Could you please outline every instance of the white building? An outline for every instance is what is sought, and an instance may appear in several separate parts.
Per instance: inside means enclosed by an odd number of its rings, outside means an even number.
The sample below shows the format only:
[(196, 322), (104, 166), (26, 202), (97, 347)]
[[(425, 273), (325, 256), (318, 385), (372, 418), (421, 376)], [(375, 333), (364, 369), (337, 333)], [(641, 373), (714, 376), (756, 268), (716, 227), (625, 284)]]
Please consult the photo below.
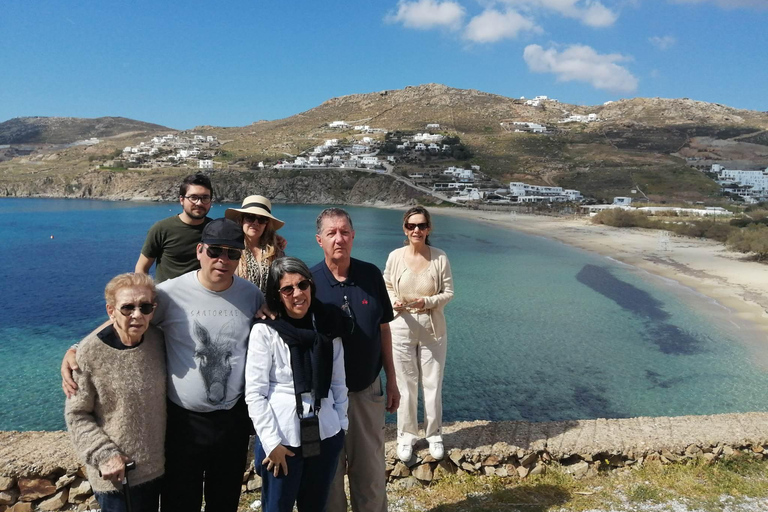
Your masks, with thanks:
[(206, 169), (210, 170), (214, 168), (213, 161), (212, 159), (203, 159), (198, 161), (198, 168), (201, 169)]
[(614, 196), (612, 205), (624, 206), (628, 206), (632, 203), (632, 198), (630, 197), (615, 197)]
[(349, 125), (344, 121), (334, 121), (328, 124), (330, 128), (345, 129), (349, 128)]
[(768, 199), (768, 167), (764, 170), (733, 170), (725, 169), (721, 164), (713, 164), (711, 168), (712, 172), (717, 173), (717, 182), (725, 189), (740, 196), (746, 201), (751, 203)]
[(440, 125), (436, 123), (431, 123), (426, 125), (426, 129), (440, 129)]

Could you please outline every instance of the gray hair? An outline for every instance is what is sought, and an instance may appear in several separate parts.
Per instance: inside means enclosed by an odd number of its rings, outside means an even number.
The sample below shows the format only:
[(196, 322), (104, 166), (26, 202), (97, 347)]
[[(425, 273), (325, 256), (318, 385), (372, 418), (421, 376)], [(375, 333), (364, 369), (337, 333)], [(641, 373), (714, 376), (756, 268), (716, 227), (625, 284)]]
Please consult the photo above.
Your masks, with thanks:
[(346, 210), (339, 208), (334, 207), (330, 207), (323, 210), (318, 216), (316, 220), (316, 233), (321, 235), (323, 219), (330, 218), (342, 217), (346, 218), (351, 230), (354, 231), (352, 220), (349, 214)]
[(315, 292), (315, 285), (310, 271), (306, 264), (300, 259), (293, 257), (283, 257), (275, 260), (270, 267), (266, 286), (265, 299), (270, 310), (274, 312), (284, 313), (284, 307), (281, 301), (279, 291), (281, 279), (287, 274), (298, 274), (311, 281), (311, 296), (314, 300)]

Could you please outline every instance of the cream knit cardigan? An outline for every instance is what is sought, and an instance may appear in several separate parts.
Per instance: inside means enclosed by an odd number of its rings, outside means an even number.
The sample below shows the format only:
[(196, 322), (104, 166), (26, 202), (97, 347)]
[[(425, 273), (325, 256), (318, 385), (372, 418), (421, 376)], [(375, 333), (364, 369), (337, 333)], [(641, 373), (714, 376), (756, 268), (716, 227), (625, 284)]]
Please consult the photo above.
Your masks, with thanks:
[(135, 486), (162, 476), (164, 472), (164, 444), (166, 420), (166, 361), (162, 332), (151, 325), (144, 336), (144, 341), (137, 347), (119, 351), (105, 343), (93, 332), (80, 343), (76, 356), (80, 370), (73, 373), (78, 386), (77, 394), (66, 400), (65, 409), (66, 422), (77, 454), (85, 463), (89, 481), (96, 492), (114, 492), (119, 489), (111, 481), (102, 479), (98, 473), (98, 466), (116, 454), (123, 454), (136, 461), (138, 467), (129, 474), (129, 482)]
[[(453, 297), (454, 293), (451, 269), (448, 259), (444, 251), (430, 246), (431, 255), (428, 269), (437, 284), (438, 293), (429, 297), (425, 297), (425, 309), (429, 312), (436, 339), (445, 339), (446, 333), (446, 323), (444, 313), (444, 307)], [(399, 287), (400, 278), (407, 268), (404, 261), (405, 251), (409, 248), (406, 246), (390, 252), (383, 275), (388, 293), (392, 304), (400, 298)]]

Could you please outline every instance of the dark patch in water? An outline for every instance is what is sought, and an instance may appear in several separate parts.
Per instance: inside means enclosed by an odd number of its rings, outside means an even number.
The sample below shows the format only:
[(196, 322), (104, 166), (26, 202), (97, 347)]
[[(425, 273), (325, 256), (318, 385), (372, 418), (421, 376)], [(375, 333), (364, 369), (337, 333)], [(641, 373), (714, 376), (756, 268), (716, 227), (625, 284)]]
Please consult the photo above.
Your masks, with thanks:
[(616, 303), (624, 309), (644, 319), (646, 326), (641, 335), (657, 346), (662, 353), (674, 355), (691, 355), (703, 352), (701, 341), (682, 329), (666, 322), (670, 317), (669, 313), (663, 310), (663, 303), (652, 297), (649, 293), (619, 279), (614, 276), (607, 268), (594, 265), (585, 265), (576, 276), (578, 281)]
[(584, 418), (619, 418), (628, 416), (613, 409), (609, 401), (605, 396), (607, 391), (603, 388), (594, 386), (576, 385), (573, 390), (573, 399), (579, 409), (585, 412)]
[(668, 389), (683, 382), (685, 379), (680, 377), (664, 379), (661, 374), (651, 370), (645, 370), (646, 379), (652, 384), (651, 388), (659, 388)]
[(658, 325), (649, 326), (649, 330), (646, 336), (655, 344), (657, 345), (662, 353), (678, 355), (692, 355), (704, 352), (700, 345), (700, 341), (685, 331), (674, 325), (662, 323)]
[(621, 307), (639, 316), (644, 316), (654, 320), (665, 320), (669, 318), (669, 314), (661, 308), (663, 304), (646, 292), (613, 276), (607, 268), (587, 264), (583, 267), (576, 277), (578, 281), (617, 303)]

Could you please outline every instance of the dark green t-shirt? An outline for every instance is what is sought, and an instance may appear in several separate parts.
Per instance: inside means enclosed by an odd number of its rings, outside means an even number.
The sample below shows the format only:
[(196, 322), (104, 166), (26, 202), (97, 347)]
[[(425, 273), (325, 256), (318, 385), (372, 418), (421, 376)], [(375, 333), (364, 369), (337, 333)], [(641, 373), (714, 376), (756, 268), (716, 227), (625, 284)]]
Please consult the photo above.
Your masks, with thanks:
[(157, 222), (150, 228), (141, 251), (144, 256), (155, 259), (156, 268), (155, 275), (157, 283), (177, 277), (188, 272), (200, 268), (196, 253), (196, 246), (200, 243), (203, 229), (212, 220), (206, 217), (200, 225), (189, 225), (185, 223), (177, 215)]

